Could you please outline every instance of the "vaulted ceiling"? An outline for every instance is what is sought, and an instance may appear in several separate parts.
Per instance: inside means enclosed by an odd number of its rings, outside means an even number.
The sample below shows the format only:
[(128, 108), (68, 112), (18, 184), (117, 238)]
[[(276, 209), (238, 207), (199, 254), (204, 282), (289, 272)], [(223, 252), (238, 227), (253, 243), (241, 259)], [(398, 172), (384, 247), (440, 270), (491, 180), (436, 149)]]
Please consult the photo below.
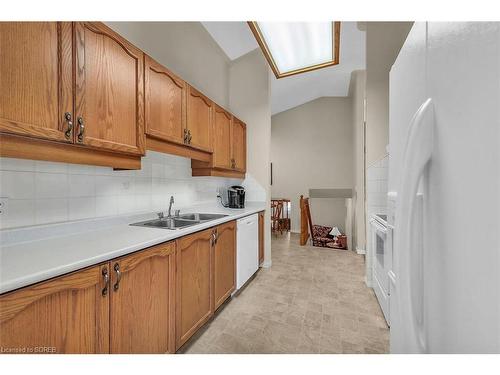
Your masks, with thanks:
[[(272, 115), (305, 103), (320, 97), (329, 96), (347, 96), (352, 71), (356, 70), (365, 69), (365, 32), (358, 29), (357, 22), (341, 22), (340, 49), (340, 63), (334, 66), (279, 79), (275, 78), (274, 74), (270, 74), (271, 81)], [(202, 24), (226, 54), (230, 60), (234, 60), (259, 47), (246, 22), (202, 22)]]

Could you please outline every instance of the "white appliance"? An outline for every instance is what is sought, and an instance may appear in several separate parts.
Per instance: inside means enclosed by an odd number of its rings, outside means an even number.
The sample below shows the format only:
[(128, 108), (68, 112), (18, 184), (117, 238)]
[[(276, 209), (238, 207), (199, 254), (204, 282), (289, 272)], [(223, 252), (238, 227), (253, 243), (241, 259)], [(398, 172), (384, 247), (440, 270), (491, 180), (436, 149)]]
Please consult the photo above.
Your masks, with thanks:
[(237, 221), (237, 271), (236, 275), (237, 281), (236, 290), (240, 289), (258, 269), (258, 213), (238, 220)]
[(393, 281), (390, 286), (391, 353), (483, 353), (500, 352), (500, 81), (500, 23), (432, 23), (415, 23), (390, 72), (390, 122), (389, 201), (389, 224), (394, 226), (394, 247)]
[(371, 233), (371, 240), (372, 262), (373, 266), (372, 273), (372, 285), (375, 293), (380, 305), (387, 324), (390, 325), (390, 312), (389, 308), (390, 304), (389, 281), (389, 273), (392, 268), (392, 257), (390, 253), (392, 248), (388, 243), (388, 236), (387, 215), (375, 214), (370, 217)]

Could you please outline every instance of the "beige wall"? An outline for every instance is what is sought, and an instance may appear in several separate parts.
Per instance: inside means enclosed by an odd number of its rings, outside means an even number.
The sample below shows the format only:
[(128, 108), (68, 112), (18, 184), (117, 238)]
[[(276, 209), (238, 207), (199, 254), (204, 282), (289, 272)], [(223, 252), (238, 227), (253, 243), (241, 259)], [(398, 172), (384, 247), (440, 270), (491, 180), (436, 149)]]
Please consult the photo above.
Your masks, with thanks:
[[(243, 184), (247, 190), (248, 200), (266, 201), (269, 208), (270, 204), (270, 160), (271, 124), (270, 73), (268, 65), (260, 50), (255, 50), (235, 60), (230, 64), (229, 75), (229, 109), (247, 125), (247, 171), (246, 178)], [(270, 213), (267, 209), (265, 219), (265, 255), (264, 266), (271, 266)]]
[[(301, 194), (307, 197), (309, 188), (353, 188), (353, 158), (352, 148), (353, 138), (351, 114), (351, 99), (347, 97), (323, 97), (272, 116), (271, 147), (271, 160), (273, 164), (273, 177), (272, 196), (290, 198), (292, 202), (292, 230), (300, 231), (300, 219), (299, 198)], [(316, 198), (311, 200), (311, 208), (313, 220), (316, 224), (340, 226), (344, 230), (346, 210), (344, 199), (322, 199)]]
[(353, 146), (352, 144), (353, 158), (353, 187), (354, 189), (352, 207), (353, 206), (352, 224), (353, 226), (352, 231), (353, 235), (352, 242), (355, 249), (363, 250), (366, 249), (365, 230), (365, 169), (364, 165), (365, 161), (364, 154), (364, 105), (366, 77), (366, 71), (354, 71), (351, 76), (349, 92), (352, 102)]
[(386, 147), (388, 143), (389, 125), (389, 72), (400, 50), (413, 23), (411, 22), (367, 22), (366, 27), (367, 32), (366, 39), (366, 97), (367, 101), (366, 116), (366, 149), (367, 167), (386, 155)]
[(198, 22), (107, 22), (106, 24), (140, 48), (146, 53), (202, 92), (220, 105), (227, 108), (229, 104), (228, 86), (229, 82), (229, 60), (225, 54), (202, 25)]

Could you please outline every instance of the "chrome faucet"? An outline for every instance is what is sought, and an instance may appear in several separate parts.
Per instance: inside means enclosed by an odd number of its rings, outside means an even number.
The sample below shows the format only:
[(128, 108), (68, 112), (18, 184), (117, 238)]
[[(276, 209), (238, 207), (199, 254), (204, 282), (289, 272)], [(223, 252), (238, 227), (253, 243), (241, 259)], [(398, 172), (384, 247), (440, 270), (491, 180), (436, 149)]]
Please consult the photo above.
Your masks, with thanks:
[(172, 217), (171, 213), (171, 209), (174, 202), (174, 198), (175, 197), (171, 196), (168, 210), (168, 216), (167, 216), (168, 218)]
[[(168, 214), (166, 218), (172, 218), (171, 212), (172, 206), (174, 202), (174, 198), (175, 197), (171, 196), (168, 210)], [(165, 212), (158, 212), (157, 214), (159, 219), (162, 220), (165, 218), (164, 213)], [(180, 214), (180, 211), (181, 210), (177, 209), (175, 211), (175, 215), (177, 218)]]

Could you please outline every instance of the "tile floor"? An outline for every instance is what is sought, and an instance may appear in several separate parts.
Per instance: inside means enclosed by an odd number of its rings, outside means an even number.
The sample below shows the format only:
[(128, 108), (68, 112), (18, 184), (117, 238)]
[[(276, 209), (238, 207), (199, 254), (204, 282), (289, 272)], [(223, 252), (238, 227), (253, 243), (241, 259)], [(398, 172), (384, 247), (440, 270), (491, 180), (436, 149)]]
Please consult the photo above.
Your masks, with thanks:
[(364, 268), (363, 257), (350, 251), (318, 248), (309, 246), (299, 247), (298, 235), (292, 234), (272, 239), (272, 268), (262, 269), (240, 294), (234, 297), (217, 312), (213, 320), (207, 324), (181, 349), (181, 353), (387, 353), (389, 349), (389, 331), (372, 289), (366, 287), (363, 280)]

